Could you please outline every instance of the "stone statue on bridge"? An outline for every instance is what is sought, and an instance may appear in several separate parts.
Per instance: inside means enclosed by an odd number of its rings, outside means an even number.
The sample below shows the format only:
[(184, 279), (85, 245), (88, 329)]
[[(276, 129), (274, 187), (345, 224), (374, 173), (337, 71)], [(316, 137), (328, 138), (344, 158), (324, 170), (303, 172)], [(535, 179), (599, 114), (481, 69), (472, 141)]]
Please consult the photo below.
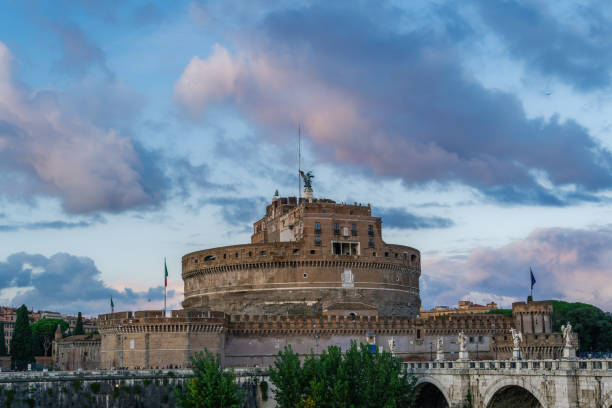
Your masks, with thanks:
[(436, 343), (436, 361), (443, 361), (444, 359), (444, 355), (443, 346), (444, 342), (442, 337), (438, 337)]
[(389, 350), (393, 356), (395, 356), (396, 346), (395, 338), (393, 337), (388, 340), (389, 348)]
[(469, 357), (466, 344), (467, 342), (467, 337), (464, 333), (462, 330), (458, 335), (459, 353), (458, 361), (465, 361), (469, 360)]
[(562, 324), (561, 329), (564, 341), (563, 356), (564, 359), (576, 359), (576, 351), (572, 342), (573, 333), (572, 332), (572, 326), (568, 321), (566, 326)]
[(521, 358), (521, 345), (523, 338), (522, 333), (518, 331), (514, 328), (510, 328), (511, 336), (512, 334), (513, 346), (513, 350), (512, 359), (516, 360), (520, 360)]
[(564, 343), (564, 347), (573, 347), (572, 342), (572, 326), (570, 322), (567, 322), (567, 325), (563, 325), (561, 326), (561, 330), (563, 335)]

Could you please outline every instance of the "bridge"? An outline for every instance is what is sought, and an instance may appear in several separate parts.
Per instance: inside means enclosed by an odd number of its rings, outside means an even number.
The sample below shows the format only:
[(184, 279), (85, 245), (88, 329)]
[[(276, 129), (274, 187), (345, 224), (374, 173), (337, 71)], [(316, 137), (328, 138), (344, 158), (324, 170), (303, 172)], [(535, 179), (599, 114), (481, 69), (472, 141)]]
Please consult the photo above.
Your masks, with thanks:
[(404, 367), (418, 377), (417, 390), (417, 406), (425, 408), (450, 408), (467, 407), (468, 391), (471, 398), (471, 406), (475, 408), (585, 408), (612, 408), (612, 359), (600, 360), (572, 360), (460, 361), (405, 362)]

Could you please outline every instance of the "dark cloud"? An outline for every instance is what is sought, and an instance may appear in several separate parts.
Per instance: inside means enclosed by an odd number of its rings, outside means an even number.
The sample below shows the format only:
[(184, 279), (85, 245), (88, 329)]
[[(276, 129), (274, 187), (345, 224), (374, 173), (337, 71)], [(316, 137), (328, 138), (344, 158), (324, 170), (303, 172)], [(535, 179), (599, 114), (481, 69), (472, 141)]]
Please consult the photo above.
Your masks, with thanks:
[(211, 204), (219, 207), (220, 213), (224, 221), (231, 225), (248, 227), (248, 230), (251, 230), (251, 224), (260, 218), (265, 212), (265, 207), (268, 202), (265, 198), (261, 197), (244, 198), (226, 197), (212, 197), (203, 201), (203, 204)]
[(389, 228), (408, 229), (446, 228), (448, 228), (454, 225), (453, 221), (451, 219), (440, 217), (435, 217), (419, 216), (409, 212), (402, 208), (377, 208), (379, 207), (373, 209), (373, 214), (382, 218), (385, 226)]
[(431, 24), (397, 8), (359, 3), (355, 8), (334, 2), (313, 2), (311, 6), (278, 10), (268, 14), (256, 28), (247, 32), (233, 47), (234, 55), (218, 44), (206, 59), (193, 58), (175, 87), (176, 100), (197, 118), (205, 114), (210, 106), (230, 104), (255, 123), (267, 137), (281, 139), (292, 133), (296, 120), (301, 120), (319, 160), (347, 164), (371, 170), (378, 177), (400, 178), (409, 185), (435, 181), (445, 183), (459, 182), (473, 187), (491, 199), (503, 202), (559, 206), (586, 198), (594, 201), (598, 192), (612, 187), (612, 154), (598, 143), (582, 126), (572, 120), (528, 118), (520, 101), (512, 94), (485, 88), (464, 69), (463, 41), (469, 41), (472, 33), (460, 15), (442, 7), (429, 9)]
[[(526, 63), (529, 68), (537, 71), (544, 76), (554, 77), (570, 84), (578, 89), (588, 91), (609, 86), (611, 82), (612, 60), (612, 21), (609, 8), (609, 2), (594, 1), (583, 4), (566, 4), (568, 13), (561, 16), (555, 16), (554, 9), (557, 5), (545, 2), (533, 2), (511, 1), (493, 2), (485, 0), (480, 0), (475, 2), (482, 18), (490, 30), (498, 35), (502, 43), (505, 44), (512, 56)], [(560, 12), (561, 6), (555, 11)]]
[(164, 14), (152, 3), (147, 3), (137, 7), (133, 12), (133, 19), (136, 24), (141, 25), (152, 24), (161, 22), (164, 18)]
[(78, 25), (70, 22), (51, 22), (49, 24), (60, 40), (62, 54), (60, 59), (55, 66), (57, 70), (80, 78), (86, 75), (92, 68), (96, 67), (108, 77), (113, 79), (114, 75), (107, 65), (105, 53), (102, 50)]
[(85, 221), (69, 222), (60, 220), (48, 221), (43, 221), (18, 224), (6, 224), (4, 225), (0, 224), (0, 232), (10, 232), (24, 230), (43, 230), (50, 229), (57, 230), (81, 228), (87, 228), (100, 222), (105, 223), (105, 219), (100, 217), (99, 219), (95, 219), (92, 221)]
[(487, 295), (492, 300), (502, 298), (524, 300), (529, 293), (529, 267), (533, 268), (537, 281), (534, 291), (536, 299), (558, 299), (591, 303), (608, 310), (612, 310), (612, 280), (610, 280), (609, 261), (612, 256), (612, 226), (592, 229), (548, 228), (535, 230), (525, 238), (497, 248), (482, 247), (474, 249), (465, 257), (436, 258), (425, 259), (423, 265), (422, 293), (427, 303), (432, 305), (441, 304), (452, 305), (471, 294), (477, 297), (479, 301), (486, 301)]
[[(5, 262), (0, 262), (0, 289), (15, 288), (26, 288), (11, 300), (11, 304), (21, 304), (58, 311), (71, 311), (78, 310), (88, 313), (96, 313), (101, 311), (101, 305), (107, 306), (112, 295), (114, 301), (124, 307), (146, 301), (163, 299), (163, 286), (155, 287), (143, 292), (137, 292), (128, 288), (123, 291), (118, 291), (107, 286), (101, 278), (101, 274), (93, 260), (87, 257), (79, 257), (65, 253), (58, 253), (50, 257), (22, 252), (10, 255)], [(175, 291), (169, 291), (169, 296), (173, 296)]]

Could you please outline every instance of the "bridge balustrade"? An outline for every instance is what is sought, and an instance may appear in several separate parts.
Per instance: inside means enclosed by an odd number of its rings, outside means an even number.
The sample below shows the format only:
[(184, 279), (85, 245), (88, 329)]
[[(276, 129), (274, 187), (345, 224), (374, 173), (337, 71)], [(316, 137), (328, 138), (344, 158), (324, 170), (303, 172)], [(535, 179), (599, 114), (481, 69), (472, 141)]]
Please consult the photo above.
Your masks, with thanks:
[(490, 370), (514, 370), (518, 371), (529, 370), (545, 370), (549, 371), (562, 369), (563, 370), (573, 369), (581, 371), (599, 370), (612, 371), (612, 360), (607, 359), (603, 360), (499, 360), (457, 361), (413, 362), (407, 362), (403, 363), (406, 370), (411, 371), (415, 371), (435, 369), (467, 369)]

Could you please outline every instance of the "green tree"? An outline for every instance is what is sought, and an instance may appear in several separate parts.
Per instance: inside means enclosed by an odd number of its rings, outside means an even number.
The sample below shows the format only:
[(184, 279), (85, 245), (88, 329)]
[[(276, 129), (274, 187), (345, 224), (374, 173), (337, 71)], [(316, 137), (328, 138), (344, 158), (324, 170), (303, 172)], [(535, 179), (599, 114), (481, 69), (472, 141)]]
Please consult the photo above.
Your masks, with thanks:
[(32, 350), (34, 355), (44, 355), (46, 356), (51, 354), (51, 347), (57, 326), (59, 325), (62, 333), (66, 331), (69, 326), (67, 322), (61, 319), (47, 318), (43, 318), (30, 325), (32, 333)]
[(7, 347), (5, 338), (4, 325), (4, 324), (0, 322), (0, 356), (7, 356)]
[(29, 322), (27, 307), (23, 305), (17, 309), (17, 316), (13, 333), (10, 344), (11, 354), (11, 362), (13, 367), (18, 370), (25, 370), (28, 364), (35, 361), (33, 352), (32, 351), (32, 334)]
[(177, 388), (173, 391), (178, 405), (185, 408), (239, 408), (244, 400), (244, 394), (236, 382), (234, 373), (231, 371), (226, 371), (221, 367), (219, 355), (214, 355), (206, 350), (205, 353), (198, 353), (190, 358), (193, 367), (194, 377), (186, 382), (186, 389), (182, 390)]
[(73, 333), (73, 335), (80, 335), (84, 334), (83, 323), (82, 316), (81, 312), (78, 312), (78, 315), (75, 329)]
[(556, 332), (560, 331), (560, 327), (569, 321), (573, 327), (573, 331), (578, 334), (580, 351), (594, 351), (599, 352), (608, 351), (612, 351), (612, 315), (611, 315), (592, 305), (581, 303), (572, 303), (560, 301), (552, 301), (553, 305), (553, 331)]
[(278, 405), (283, 408), (311, 406), (321, 408), (353, 407), (358, 408), (380, 408), (409, 407), (414, 405), (416, 377), (403, 371), (401, 361), (387, 352), (372, 353), (367, 345), (362, 344), (358, 347), (354, 341), (348, 351), (343, 355), (339, 347), (331, 346), (319, 356), (310, 355), (306, 357), (302, 366), (299, 365), (299, 356), (287, 347), (280, 353), (269, 373), (271, 382), (276, 386), (274, 394)]
[(274, 396), (277, 403), (280, 408), (297, 407), (302, 399), (302, 395), (306, 384), (304, 382), (305, 377), (301, 365), (299, 355), (293, 351), (289, 344), (281, 351), (275, 361), (273, 366), (269, 372), (271, 382), (275, 385)]

